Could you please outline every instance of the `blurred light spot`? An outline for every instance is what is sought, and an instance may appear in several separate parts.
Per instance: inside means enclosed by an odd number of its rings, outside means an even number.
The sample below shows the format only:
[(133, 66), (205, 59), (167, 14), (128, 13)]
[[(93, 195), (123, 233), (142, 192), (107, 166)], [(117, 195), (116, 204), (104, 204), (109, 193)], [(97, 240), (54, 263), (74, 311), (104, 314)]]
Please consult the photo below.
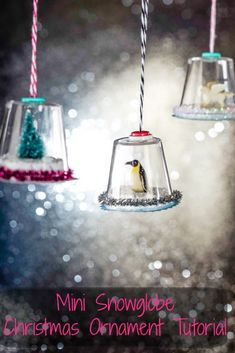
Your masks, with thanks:
[(76, 275), (74, 278), (74, 280), (77, 284), (78, 283), (82, 282), (82, 277), (80, 275)]
[(76, 93), (78, 91), (78, 87), (75, 83), (71, 83), (68, 87), (69, 92), (74, 93)]
[(64, 348), (64, 344), (61, 342), (57, 344), (57, 348), (58, 350), (62, 350)]
[(189, 311), (189, 315), (191, 318), (195, 318), (197, 315), (197, 314), (196, 310), (191, 310)]
[(132, 5), (133, 4), (133, 0), (122, 0), (122, 4), (126, 7), (128, 7)]
[(214, 125), (214, 130), (218, 133), (220, 133), (224, 131), (225, 127), (223, 123), (221, 122), (216, 122)]
[(58, 234), (58, 230), (54, 228), (53, 227), (50, 231), (50, 235), (53, 236), (57, 236)]
[(185, 278), (189, 278), (191, 276), (191, 272), (187, 269), (186, 269), (182, 271), (182, 276)]
[(9, 223), (11, 228), (16, 228), (17, 226), (17, 222), (15, 220), (11, 220)]
[(76, 109), (70, 109), (68, 112), (68, 116), (73, 119), (74, 118), (76, 118), (78, 114)]
[(228, 313), (232, 311), (232, 305), (230, 304), (226, 304), (224, 307), (224, 311)]
[(90, 260), (87, 262), (87, 267), (91, 269), (92, 268), (94, 268), (94, 262)]
[(117, 256), (115, 254), (111, 254), (109, 257), (109, 260), (112, 262), (116, 262), (117, 260)]
[(19, 199), (20, 197), (20, 193), (17, 191), (13, 191), (12, 195), (14, 199)]
[(204, 304), (200, 302), (200, 303), (197, 304), (197, 309), (201, 311), (204, 310), (205, 306)]
[(153, 261), (153, 265), (155, 269), (161, 269), (162, 267), (162, 262), (158, 260), (154, 262)]
[(63, 315), (61, 319), (62, 319), (62, 322), (68, 322), (69, 318), (67, 315)]
[(64, 206), (64, 209), (68, 212), (72, 211), (74, 206), (73, 201), (69, 200), (71, 201), (67, 201)]
[(44, 207), (45, 209), (49, 209), (53, 206), (52, 205), (50, 201), (46, 201), (45, 203), (44, 201)]
[(208, 130), (208, 133), (209, 137), (213, 138), (217, 137), (218, 134), (217, 133), (214, 128), (212, 128)]
[(119, 277), (120, 273), (121, 272), (117, 269), (114, 269), (112, 272), (113, 277)]
[(201, 141), (205, 140), (205, 136), (204, 132), (200, 131), (199, 131), (195, 133), (195, 139), (200, 142), (203, 142)]
[(230, 331), (230, 332), (227, 333), (227, 338), (230, 340), (234, 339), (234, 333)]
[(160, 312), (159, 310), (158, 316), (163, 319), (166, 318), (166, 312), (162, 310)]
[(44, 343), (41, 347), (41, 351), (46, 351), (47, 349), (47, 345), (45, 344)]
[(91, 82), (95, 80), (95, 74), (92, 72), (84, 72), (81, 74), (81, 78), (86, 81)]
[(219, 279), (223, 277), (223, 272), (220, 270), (216, 270), (215, 273), (215, 277)]
[(71, 258), (68, 254), (65, 254), (63, 257), (63, 261), (65, 262), (69, 262)]
[(172, 4), (173, 4), (173, 0), (162, 0), (164, 4), (168, 6)]
[(148, 266), (149, 270), (153, 271), (155, 268), (153, 262), (149, 263)]
[(173, 180), (178, 180), (180, 176), (180, 175), (178, 171), (172, 171), (170, 175), (170, 178)]
[(28, 186), (28, 190), (29, 192), (33, 192), (37, 189), (36, 188), (34, 184), (29, 184)]
[(39, 216), (44, 216), (45, 215), (45, 211), (42, 207), (38, 207), (38, 209), (37, 207), (35, 213)]
[(207, 276), (210, 280), (214, 280), (215, 279), (215, 275), (214, 272), (210, 271), (212, 272), (208, 272), (207, 275)]
[(40, 200), (45, 200), (46, 196), (46, 193), (41, 191), (39, 191), (35, 193), (35, 199)]
[(26, 201), (29, 203), (32, 203), (34, 200), (33, 196), (30, 194), (29, 193), (26, 197)]
[(60, 203), (63, 203), (64, 199), (64, 196), (61, 194), (57, 194), (56, 197), (56, 201)]

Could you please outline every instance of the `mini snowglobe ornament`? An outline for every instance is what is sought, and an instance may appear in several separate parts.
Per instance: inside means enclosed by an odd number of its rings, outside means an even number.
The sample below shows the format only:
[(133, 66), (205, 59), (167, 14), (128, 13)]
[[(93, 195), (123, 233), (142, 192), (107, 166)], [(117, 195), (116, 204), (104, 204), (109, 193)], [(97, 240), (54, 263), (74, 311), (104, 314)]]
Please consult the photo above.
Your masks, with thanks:
[(38, 10), (38, 0), (33, 0), (32, 50), (31, 78), (30, 83), (30, 97), (22, 98), (21, 101), (11, 101), (7, 103), (0, 136), (0, 179), (12, 182), (54, 182), (72, 180), (73, 178), (72, 172), (68, 167), (66, 146), (64, 133), (62, 108), (60, 105), (48, 103), (44, 98), (37, 97), (37, 67), (36, 63), (37, 41), (37, 28), (38, 22), (37, 18)]
[(234, 64), (232, 58), (222, 57), (219, 52), (214, 52), (216, 23), (216, 0), (212, 0), (211, 13), (210, 46), (210, 51), (202, 53), (201, 57), (196, 57), (188, 59), (188, 67), (180, 106), (174, 108), (173, 112), (173, 116), (179, 118), (195, 120), (231, 120), (235, 119), (235, 85)]
[(180, 201), (182, 196), (179, 191), (172, 191), (168, 170), (162, 143), (160, 139), (153, 136), (150, 132), (142, 130), (143, 122), (144, 81), (144, 72), (146, 48), (146, 37), (149, 0), (142, 0), (142, 14), (141, 18), (142, 22), (141, 31), (141, 74), (140, 97), (140, 129), (131, 133), (130, 136), (114, 140), (112, 157), (109, 178), (107, 190), (99, 196), (99, 200), (101, 209), (112, 211), (124, 211), (149, 212), (158, 211), (170, 208), (177, 205)]

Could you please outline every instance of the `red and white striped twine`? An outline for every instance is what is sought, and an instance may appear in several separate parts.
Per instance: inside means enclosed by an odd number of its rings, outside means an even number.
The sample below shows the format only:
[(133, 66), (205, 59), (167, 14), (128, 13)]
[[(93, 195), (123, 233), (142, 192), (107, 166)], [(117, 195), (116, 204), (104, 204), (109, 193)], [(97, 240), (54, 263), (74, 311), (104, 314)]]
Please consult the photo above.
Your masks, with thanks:
[(37, 98), (37, 90), (38, 86), (37, 81), (37, 47), (38, 27), (38, 0), (33, 0), (33, 14), (32, 33), (32, 57), (31, 68), (30, 87), (30, 96), (35, 98), (36, 96)]
[(211, 53), (215, 52), (214, 51), (215, 44), (216, 32), (216, 5), (217, 0), (212, 0), (211, 7), (211, 13), (210, 30), (210, 41), (209, 48)]

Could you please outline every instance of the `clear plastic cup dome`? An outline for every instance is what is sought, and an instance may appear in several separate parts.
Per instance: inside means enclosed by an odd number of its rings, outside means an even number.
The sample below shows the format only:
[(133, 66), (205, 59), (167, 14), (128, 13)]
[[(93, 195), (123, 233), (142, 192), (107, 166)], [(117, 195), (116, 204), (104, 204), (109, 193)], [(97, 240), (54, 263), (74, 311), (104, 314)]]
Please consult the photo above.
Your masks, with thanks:
[(231, 120), (235, 119), (235, 87), (234, 64), (232, 58), (223, 57), (218, 53), (203, 53), (201, 57), (196, 57), (188, 59), (188, 68), (181, 101), (180, 106), (174, 108), (173, 115), (178, 118), (198, 120)]
[(110, 172), (107, 191), (100, 195), (99, 200), (101, 208), (108, 210), (135, 211), (156, 211), (175, 206), (180, 200), (181, 196), (180, 192), (172, 190), (162, 143), (160, 139), (153, 136), (147, 132), (134, 132), (131, 136), (118, 139), (114, 141)]
[(64, 132), (62, 106), (55, 104), (47, 103), (42, 99), (39, 98), (35, 99), (26, 99), (22, 102), (14, 101), (7, 102), (1, 130), (0, 141), (0, 178), (6, 180), (15, 182), (16, 181), (23, 182), (27, 181), (42, 182), (52, 182), (69, 180), (73, 179), (72, 172), (68, 167), (67, 154)]

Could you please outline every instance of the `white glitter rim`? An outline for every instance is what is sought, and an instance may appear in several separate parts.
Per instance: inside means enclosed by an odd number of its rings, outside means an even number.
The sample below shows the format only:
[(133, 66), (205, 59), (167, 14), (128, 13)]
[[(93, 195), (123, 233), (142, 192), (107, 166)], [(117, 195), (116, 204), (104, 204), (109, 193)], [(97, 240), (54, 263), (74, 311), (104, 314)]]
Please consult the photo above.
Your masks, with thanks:
[(130, 211), (139, 212), (149, 212), (160, 211), (166, 209), (171, 208), (179, 204), (182, 198), (182, 194), (178, 190), (174, 190), (170, 196), (163, 197), (159, 200), (155, 198), (151, 199), (142, 200), (136, 201), (129, 199), (115, 199), (107, 197), (107, 192), (102, 193), (99, 197), (100, 208), (104, 210), (117, 211), (121, 211), (132, 212)]
[(201, 109), (195, 108), (190, 108), (186, 106), (181, 106), (173, 108), (173, 117), (180, 118), (180, 119), (199, 120), (215, 121), (228, 120), (235, 120), (235, 107), (233, 108), (234, 110), (224, 110), (223, 112), (218, 110)]
[(168, 203), (151, 206), (112, 206), (105, 204), (101, 204), (100, 207), (102, 210), (109, 211), (131, 212), (153, 212), (166, 210), (170, 208), (172, 208), (178, 205), (179, 203), (179, 201), (171, 201)]

